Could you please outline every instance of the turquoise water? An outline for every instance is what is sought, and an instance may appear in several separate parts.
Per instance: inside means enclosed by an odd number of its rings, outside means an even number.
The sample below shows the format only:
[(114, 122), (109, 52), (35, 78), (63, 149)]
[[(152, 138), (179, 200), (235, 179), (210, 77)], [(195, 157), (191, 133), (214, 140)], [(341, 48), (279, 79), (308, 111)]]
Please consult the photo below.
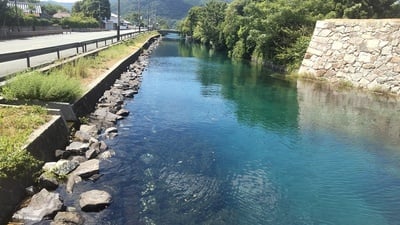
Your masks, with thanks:
[(244, 63), (235, 63), (224, 57), (202, 47), (166, 39), (151, 56), (149, 65), (143, 76), (143, 82), (139, 93), (134, 100), (126, 102), (126, 108), (132, 112), (126, 119), (119, 122), (119, 135), (107, 143), (118, 153), (109, 161), (103, 162), (103, 177), (93, 185), (111, 192), (114, 201), (109, 208), (94, 216), (103, 224), (151, 224), (168, 225), (213, 224), (217, 225), (342, 224), (383, 225), (400, 223), (400, 161), (399, 128), (400, 110), (397, 102), (389, 99), (380, 100), (367, 95), (350, 92), (336, 92), (317, 84), (300, 82), (296, 84), (278, 79), (269, 71)]

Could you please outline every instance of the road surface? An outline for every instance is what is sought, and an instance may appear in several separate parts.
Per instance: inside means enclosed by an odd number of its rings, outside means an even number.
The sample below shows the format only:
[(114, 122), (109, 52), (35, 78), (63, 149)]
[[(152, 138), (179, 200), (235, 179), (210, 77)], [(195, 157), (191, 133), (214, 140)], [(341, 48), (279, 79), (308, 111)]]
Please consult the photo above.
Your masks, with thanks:
[[(100, 32), (74, 32), (55, 35), (50, 35), (33, 37), (9, 40), (0, 40), (0, 54), (23, 51), (66, 44), (79, 42), (114, 36), (117, 35), (117, 31), (104, 31)], [(22, 71), (27, 69), (26, 59), (17, 60), (8, 62), (0, 63), (0, 78), (10, 74)], [(31, 65), (32, 67), (52, 62), (57, 60), (57, 53), (53, 53), (51, 54), (44, 55), (33, 57), (31, 59)], [(61, 58), (69, 57), (76, 54), (76, 49), (71, 49), (60, 52)], [(121, 34), (133, 32), (136, 30), (120, 30)], [(95, 49), (95, 44), (87, 46), (88, 51)], [(100, 46), (104, 46), (104, 41), (98, 45)]]

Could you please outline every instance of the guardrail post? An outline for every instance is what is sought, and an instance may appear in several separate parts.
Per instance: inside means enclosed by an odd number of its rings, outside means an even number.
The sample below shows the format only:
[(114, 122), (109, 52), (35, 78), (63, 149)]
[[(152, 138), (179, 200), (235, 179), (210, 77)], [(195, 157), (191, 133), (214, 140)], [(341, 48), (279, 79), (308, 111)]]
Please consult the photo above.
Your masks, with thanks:
[(57, 49), (57, 55), (58, 61), (60, 58), (60, 51), (61, 50)]
[(96, 50), (98, 47), (98, 41), (96, 39)]
[(29, 69), (30, 67), (30, 59), (29, 52), (26, 52), (27, 66)]

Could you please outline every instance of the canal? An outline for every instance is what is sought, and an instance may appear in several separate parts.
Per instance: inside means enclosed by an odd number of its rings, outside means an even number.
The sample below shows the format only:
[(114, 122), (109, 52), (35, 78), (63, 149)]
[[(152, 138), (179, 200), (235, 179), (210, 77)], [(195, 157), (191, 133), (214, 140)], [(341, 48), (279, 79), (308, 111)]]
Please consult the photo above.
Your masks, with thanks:
[[(103, 212), (91, 214), (98, 224), (217, 225), (355, 224), (372, 225), (398, 224), (400, 220), (400, 109), (398, 101), (388, 98), (380, 98), (356, 91), (338, 91), (317, 83), (283, 81), (268, 70), (241, 62), (236, 62), (200, 46), (187, 44), (178, 40), (165, 38), (150, 58), (149, 66), (143, 74), (143, 82), (139, 93), (134, 100), (126, 101), (126, 107), (131, 113), (126, 119), (119, 122), (119, 136), (107, 141), (109, 146), (116, 151), (116, 156), (103, 163), (101, 173), (105, 175), (95, 183), (89, 185), (111, 192), (114, 202)], [(79, 184), (74, 192), (80, 192), (90, 187)]]

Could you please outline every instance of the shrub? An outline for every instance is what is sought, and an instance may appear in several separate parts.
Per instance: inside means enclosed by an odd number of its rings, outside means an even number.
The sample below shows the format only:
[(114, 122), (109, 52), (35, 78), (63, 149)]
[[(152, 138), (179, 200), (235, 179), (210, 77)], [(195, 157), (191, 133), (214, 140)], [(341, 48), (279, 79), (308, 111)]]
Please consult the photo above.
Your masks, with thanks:
[(45, 75), (38, 72), (33, 72), (25, 74), (18, 75), (11, 81), (5, 85), (2, 90), (2, 94), (5, 98), (9, 100), (16, 99), (31, 100), (35, 99), (47, 101), (56, 101), (71, 102), (75, 100), (80, 96), (82, 91), (78, 80), (59, 74)]

